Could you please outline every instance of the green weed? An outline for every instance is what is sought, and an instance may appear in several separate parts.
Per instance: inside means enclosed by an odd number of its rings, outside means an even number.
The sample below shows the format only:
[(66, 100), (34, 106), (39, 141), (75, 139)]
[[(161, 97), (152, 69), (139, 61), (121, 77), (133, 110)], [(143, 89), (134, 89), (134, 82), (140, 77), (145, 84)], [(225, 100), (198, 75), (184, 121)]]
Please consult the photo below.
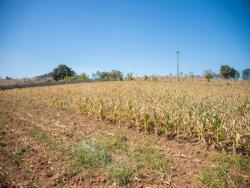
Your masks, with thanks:
[(24, 162), (22, 158), (22, 156), (27, 150), (27, 148), (25, 147), (20, 147), (18, 148), (17, 148), (13, 155), (12, 154), (11, 158), (17, 166), (19, 166)]
[(29, 131), (32, 136), (37, 140), (43, 142), (47, 142), (48, 140), (48, 136), (41, 130), (37, 128), (31, 128), (33, 129), (29, 129), (31, 130)]
[(129, 183), (131, 181), (133, 173), (132, 167), (126, 162), (122, 161), (117, 161), (108, 167), (109, 175), (109, 176), (111, 180), (119, 183), (123, 185), (125, 185)]
[(227, 184), (227, 179), (226, 175), (227, 175), (223, 168), (219, 167), (217, 168), (212, 170), (204, 169), (199, 171), (197, 175), (197, 179), (203, 183), (206, 187), (213, 188), (218, 188), (225, 187)]
[(250, 170), (250, 160), (248, 157), (242, 156), (231, 155), (221, 154), (214, 154), (208, 156), (208, 159), (214, 162), (217, 166), (217, 167), (213, 169), (205, 168), (199, 171), (197, 175), (197, 179), (202, 182), (202, 183), (208, 187), (240, 187), (245, 184), (244, 183), (244, 179), (243, 179), (240, 174), (244, 171), (249, 172)]
[(137, 164), (137, 168), (149, 167), (155, 170), (159, 170), (164, 171), (169, 167), (169, 165), (168, 161), (164, 160), (163, 157), (164, 157), (162, 153), (159, 149), (150, 147), (142, 147), (138, 149), (136, 149), (133, 153), (133, 158), (136, 160)]
[(114, 138), (106, 138), (101, 141), (101, 143), (102, 147), (103, 147), (108, 150), (112, 150), (117, 149), (124, 151), (127, 151), (128, 149), (128, 144), (126, 142), (126, 138), (124, 137), (118, 137)]
[(72, 164), (72, 168), (77, 171), (81, 169), (83, 165), (87, 166), (89, 168), (93, 168), (105, 166), (110, 162), (110, 158), (105, 148), (101, 147), (101, 145), (96, 142), (92, 140), (87, 140), (82, 144), (77, 147), (73, 152), (72, 154), (74, 155), (74, 160)]

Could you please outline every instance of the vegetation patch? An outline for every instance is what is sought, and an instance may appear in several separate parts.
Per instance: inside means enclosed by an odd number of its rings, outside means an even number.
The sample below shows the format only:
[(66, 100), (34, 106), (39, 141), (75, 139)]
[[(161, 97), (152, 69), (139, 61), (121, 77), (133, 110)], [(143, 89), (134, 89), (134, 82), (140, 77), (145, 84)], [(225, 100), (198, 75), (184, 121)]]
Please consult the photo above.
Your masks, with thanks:
[(148, 167), (152, 169), (157, 170), (164, 171), (168, 169), (169, 165), (168, 161), (167, 161), (163, 158), (164, 156), (160, 149), (151, 147), (140, 147), (133, 152), (133, 157), (137, 163), (137, 167), (138, 169)]
[(11, 158), (17, 166), (19, 166), (24, 162), (22, 158), (23, 154), (27, 151), (27, 148), (25, 147), (20, 147), (18, 148), (17, 148), (13, 155), (12, 154)]
[(103, 147), (108, 150), (112, 150), (117, 149), (124, 151), (128, 151), (128, 145), (126, 141), (127, 141), (127, 138), (125, 137), (117, 137), (113, 138), (106, 138), (101, 140), (101, 143), (102, 147)]
[(133, 174), (133, 169), (129, 163), (127, 162), (122, 161), (118, 161), (112, 164), (108, 167), (109, 175), (109, 176), (112, 182), (113, 181), (120, 183), (121, 185), (125, 185), (129, 183), (131, 181)]
[(203, 169), (199, 171), (197, 175), (197, 179), (203, 183), (206, 187), (216, 188), (225, 187), (227, 184), (227, 175), (223, 168), (219, 167), (220, 168), (212, 169), (214, 170)]
[(74, 171), (78, 171), (83, 167), (81, 166), (85, 166), (89, 168), (103, 167), (107, 165), (110, 161), (110, 158), (108, 154), (106, 149), (96, 142), (92, 140), (87, 140), (82, 144), (77, 147), (73, 152), (74, 159), (72, 165), (72, 169), (73, 167)]
[(224, 166), (224, 167), (228, 169), (228, 168), (232, 168), (239, 171), (250, 171), (250, 158), (246, 156), (223, 154), (221, 154), (217, 153), (219, 154), (214, 154), (209, 156), (208, 158), (213, 161), (219, 164)]
[(50, 149), (55, 150), (59, 152), (65, 157), (67, 156), (67, 157), (71, 155), (71, 153), (69, 149), (64, 146), (60, 144), (59, 144), (53, 140), (42, 130), (38, 128), (33, 128), (29, 129), (29, 134), (38, 141), (47, 145)]
[(201, 182), (208, 187), (237, 187), (248, 184), (247, 183), (243, 176), (250, 173), (250, 160), (248, 157), (235, 155), (215, 154), (208, 156), (208, 159), (214, 162), (215, 162), (216, 167), (214, 168), (205, 168), (199, 171), (197, 175), (197, 179)]
[(6, 112), (0, 112), (0, 123), (3, 124), (8, 124), (10, 122), (11, 118), (10, 114)]

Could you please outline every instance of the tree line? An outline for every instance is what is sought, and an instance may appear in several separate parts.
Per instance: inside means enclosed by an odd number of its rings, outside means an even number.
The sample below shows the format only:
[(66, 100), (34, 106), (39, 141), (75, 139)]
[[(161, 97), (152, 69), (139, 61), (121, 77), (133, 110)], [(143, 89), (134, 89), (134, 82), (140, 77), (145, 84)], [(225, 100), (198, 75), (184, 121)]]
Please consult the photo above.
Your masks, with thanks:
[[(92, 74), (92, 78), (88, 78), (90, 77), (85, 73), (76, 74), (76, 72), (66, 65), (62, 64), (61, 64), (54, 68), (52, 72), (35, 77), (40, 79), (52, 77), (54, 81), (65, 80), (83, 80), (87, 81), (91, 80), (102, 81), (121, 81), (125, 79), (128, 80), (134, 80), (132, 71), (128, 73), (124, 76), (122, 72), (117, 70), (105, 71), (96, 71), (98, 72)], [(238, 73), (240, 72), (228, 65), (222, 65), (220, 68), (219, 74), (217, 74), (211, 71), (211, 69), (204, 70), (203, 77), (206, 78), (208, 82), (209, 81), (213, 78), (233, 79), (238, 80), (241, 76), (242, 80), (250, 80), (250, 68), (248, 68), (242, 71), (242, 74)], [(191, 72), (188, 77), (195, 77), (195, 75)], [(146, 79), (150, 77), (146, 75), (145, 75), (143, 80), (148, 80)], [(6, 79), (13, 79), (11, 78), (6, 76)], [(172, 76), (172, 74), (169, 75)], [(155, 77), (157, 76), (152, 76)]]
[[(204, 71), (204, 75), (203, 75), (209, 82), (210, 80), (210, 79), (214, 77), (218, 77), (226, 79), (233, 79), (238, 80), (240, 78), (240, 74), (237, 70), (232, 67), (231, 67), (228, 65), (223, 65), (220, 67), (220, 71), (219, 75), (217, 75), (214, 73), (209, 69)], [(245, 80), (249, 80), (250, 78), (250, 68), (243, 70), (242, 73), (242, 79)]]

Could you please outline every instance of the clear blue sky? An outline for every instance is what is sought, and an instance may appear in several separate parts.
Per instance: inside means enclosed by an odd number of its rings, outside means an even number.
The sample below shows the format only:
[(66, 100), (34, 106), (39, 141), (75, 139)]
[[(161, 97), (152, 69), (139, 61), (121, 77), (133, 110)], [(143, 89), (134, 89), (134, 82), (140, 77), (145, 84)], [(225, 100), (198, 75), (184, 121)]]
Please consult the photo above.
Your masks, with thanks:
[(23, 77), (30, 77), (50, 72), (59, 64), (65, 64), (73, 68), (77, 73), (84, 72), (90, 74), (99, 70), (106, 70), (117, 69), (123, 72), (133, 72), (139, 75), (150, 74), (165, 75), (171, 73), (176, 74), (176, 50), (180, 50), (180, 71), (186, 73), (192, 71), (197, 74), (201, 74), (204, 70), (209, 68), (218, 73), (220, 65), (227, 64), (241, 71), (246, 68), (250, 67), (250, 0), (244, 0), (114, 0), (0, 0), (0, 76)]

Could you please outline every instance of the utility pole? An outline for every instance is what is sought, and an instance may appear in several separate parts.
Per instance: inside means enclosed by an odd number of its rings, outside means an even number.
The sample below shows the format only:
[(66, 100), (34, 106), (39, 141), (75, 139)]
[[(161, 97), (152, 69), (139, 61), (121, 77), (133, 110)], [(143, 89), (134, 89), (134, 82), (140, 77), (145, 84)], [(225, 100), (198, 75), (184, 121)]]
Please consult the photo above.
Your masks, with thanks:
[(179, 83), (179, 53), (181, 52), (177, 51), (176, 50), (177, 56), (177, 77)]

